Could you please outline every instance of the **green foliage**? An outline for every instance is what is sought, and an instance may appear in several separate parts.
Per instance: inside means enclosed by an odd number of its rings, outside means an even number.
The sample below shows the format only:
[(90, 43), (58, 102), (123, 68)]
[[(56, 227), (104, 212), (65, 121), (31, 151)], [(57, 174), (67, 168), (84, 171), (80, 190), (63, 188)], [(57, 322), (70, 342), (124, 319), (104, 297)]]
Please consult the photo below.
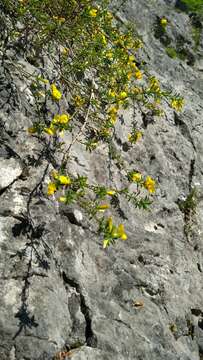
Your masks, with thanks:
[(166, 47), (166, 49), (165, 50), (168, 56), (174, 59), (177, 58), (177, 52), (175, 48), (171, 47)]
[(183, 211), (185, 213), (191, 212), (194, 213), (196, 212), (197, 202), (197, 192), (196, 188), (193, 188), (187, 197), (184, 201), (181, 201), (179, 206), (182, 212)]
[[(147, 209), (151, 203), (150, 197), (155, 191), (155, 181), (149, 176), (144, 176), (138, 171), (126, 169), (122, 158), (113, 145), (115, 125), (119, 117), (119, 111), (138, 102), (144, 111), (150, 110), (155, 115), (163, 115), (163, 103), (170, 103), (171, 107), (178, 111), (183, 108), (183, 100), (181, 96), (162, 89), (159, 81), (138, 63), (136, 56), (139, 48), (143, 46), (141, 40), (136, 36), (132, 27), (120, 24), (112, 12), (108, 8), (109, 2), (105, 0), (98, 3), (91, 0), (42, 0), (20, 0), (15, 2), (8, 0), (2, 0), (4, 7), (12, 16), (12, 25), (9, 30), (7, 47), (11, 42), (20, 47), (23, 52), (24, 57), (36, 64), (47, 54), (54, 67), (56, 75), (51, 78), (50, 72), (44, 70), (38, 74), (25, 74), (21, 68), (22, 74), (29, 79), (31, 92), (35, 100), (36, 122), (27, 130), (30, 134), (38, 137), (52, 148), (60, 152), (63, 157), (59, 169), (50, 174), (50, 181), (48, 185), (47, 195), (66, 204), (76, 203), (100, 224), (100, 230), (104, 238), (103, 246), (106, 247), (118, 239), (127, 240), (123, 224), (115, 226), (110, 217), (101, 220), (101, 213), (110, 211), (111, 203), (118, 204), (119, 197), (123, 196), (127, 201), (132, 203), (136, 208)], [(110, 161), (122, 170), (121, 179), (126, 185), (118, 189), (106, 187), (102, 184), (91, 184), (90, 180), (83, 176), (74, 176), (68, 173), (67, 167), (73, 145), (77, 142), (84, 144), (87, 151), (94, 151), (101, 144), (105, 145), (108, 149)], [(135, 145), (142, 135), (134, 126), (126, 141), (131, 146)], [(73, 139), (68, 145), (62, 142), (64, 132), (71, 133)], [(167, 19), (163, 18), (159, 24), (163, 34), (167, 25)], [(129, 187), (134, 182), (135, 190), (130, 192)], [(49, 103), (54, 112), (49, 111)], [(67, 105), (64, 110), (64, 100)]]
[(202, 32), (202, 28), (200, 27), (193, 26), (192, 29), (192, 34), (195, 45), (194, 50), (197, 50), (200, 44), (201, 34)]
[[(187, 64), (191, 66), (194, 65), (195, 59), (195, 58), (192, 52), (187, 48), (183, 42), (184, 41), (178, 42), (177, 40), (177, 43), (173, 44), (176, 46), (170, 47), (166, 47), (165, 50), (168, 56), (172, 58), (173, 59), (179, 59), (187, 62)], [(195, 44), (195, 46), (195, 51), (197, 48)]]
[(202, 0), (181, 0), (181, 3), (185, 6), (185, 10), (188, 12), (194, 12), (198, 13), (203, 14), (203, 4)]
[(184, 230), (187, 240), (193, 232), (193, 229), (196, 222), (195, 215), (196, 215), (197, 203), (198, 198), (197, 196), (197, 192), (196, 188), (192, 188), (186, 199), (184, 201), (180, 201), (179, 203), (179, 207), (182, 212), (183, 212), (184, 216), (184, 223), (185, 221)]
[(100, 220), (99, 229), (99, 233), (101, 233), (102, 234), (104, 238), (103, 245), (104, 248), (108, 247), (109, 245), (114, 243), (116, 240), (120, 238), (122, 240), (127, 240), (127, 236), (125, 232), (123, 224), (119, 224), (117, 227), (113, 222), (112, 217), (108, 217), (110, 218), (103, 218)]

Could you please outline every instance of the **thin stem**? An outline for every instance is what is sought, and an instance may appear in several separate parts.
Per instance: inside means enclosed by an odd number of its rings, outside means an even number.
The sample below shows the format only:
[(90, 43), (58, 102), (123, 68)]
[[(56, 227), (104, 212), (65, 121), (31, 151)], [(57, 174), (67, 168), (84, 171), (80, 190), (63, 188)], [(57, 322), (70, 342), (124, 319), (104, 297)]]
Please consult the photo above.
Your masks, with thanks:
[(62, 167), (66, 165), (69, 155), (70, 152), (72, 147), (78, 140), (83, 133), (86, 126), (89, 118), (89, 114), (91, 106), (91, 101), (93, 97), (94, 92), (92, 87), (91, 92), (89, 99), (89, 102), (87, 110), (84, 121), (78, 132), (74, 138), (73, 136), (73, 138), (67, 149), (65, 149), (64, 154), (62, 160)]

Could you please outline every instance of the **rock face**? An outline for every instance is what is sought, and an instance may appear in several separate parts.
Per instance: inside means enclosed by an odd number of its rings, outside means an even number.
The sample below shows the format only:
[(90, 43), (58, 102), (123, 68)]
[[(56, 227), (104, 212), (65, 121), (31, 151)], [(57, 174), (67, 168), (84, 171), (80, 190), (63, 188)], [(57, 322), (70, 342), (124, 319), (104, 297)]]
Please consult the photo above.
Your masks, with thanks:
[[(141, 58), (166, 87), (171, 87), (185, 96), (185, 111), (180, 115), (168, 109), (165, 118), (151, 122), (138, 109), (136, 114), (129, 111), (123, 112), (124, 125), (116, 125), (116, 141), (114, 145), (129, 165), (149, 174), (157, 180), (158, 188), (151, 211), (147, 212), (135, 210), (123, 202), (122, 208), (129, 240), (103, 251), (100, 239), (94, 232), (94, 228), (85, 223), (84, 217), (77, 208), (67, 212), (45, 196), (43, 180), (48, 181), (49, 166), (46, 151), (35, 137), (28, 136), (27, 131), (32, 119), (32, 99), (13, 63), (22, 63), (26, 69), (32, 66), (10, 51), (4, 61), (0, 76), (0, 99), (1, 103), (0, 126), (0, 291), (0, 360), (49, 360), (53, 359), (98, 360), (203, 360), (203, 227), (202, 223), (203, 209), (203, 109), (202, 63), (203, 39), (201, 34), (196, 49), (192, 31), (192, 17), (185, 13), (177, 11), (174, 0), (134, 0), (112, 5), (120, 18), (129, 20), (136, 24), (145, 46)], [(71, 170), (108, 184), (105, 166), (105, 153), (101, 147), (95, 153), (86, 156), (81, 146), (75, 144), (73, 157), (76, 161), (70, 164)], [(126, 151), (122, 133), (128, 133), (132, 119), (136, 120), (139, 127), (144, 129), (144, 137), (136, 146)], [(157, 19), (166, 16), (170, 25), (163, 36), (156, 33)], [(172, 45), (187, 55), (183, 59), (168, 57), (166, 49)], [(186, 206), (186, 199), (196, 187), (196, 205), (192, 212)], [(120, 176), (119, 171), (115, 167), (116, 181), (119, 186)], [(27, 212), (33, 214), (31, 223), (26, 216)]]

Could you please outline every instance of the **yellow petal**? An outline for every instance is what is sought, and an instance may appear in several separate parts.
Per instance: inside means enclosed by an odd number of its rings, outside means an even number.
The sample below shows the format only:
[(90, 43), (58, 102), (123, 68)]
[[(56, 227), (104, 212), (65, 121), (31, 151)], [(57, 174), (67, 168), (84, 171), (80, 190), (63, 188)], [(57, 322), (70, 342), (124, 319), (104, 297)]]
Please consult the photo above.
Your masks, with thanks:
[(144, 183), (144, 187), (151, 193), (155, 192), (155, 184), (156, 184), (155, 180), (154, 180), (149, 176), (147, 176), (145, 181)]
[(55, 134), (55, 131), (54, 131), (50, 128), (45, 127), (44, 130), (47, 134), (52, 136), (53, 135)]
[(135, 75), (136, 79), (140, 80), (140, 78), (141, 80), (143, 76), (141, 71), (139, 70), (135, 72)]
[(139, 182), (142, 180), (142, 174), (138, 172), (134, 173), (132, 175), (132, 181)]
[(96, 17), (97, 15), (97, 9), (93, 8), (89, 11), (89, 15), (92, 17)]
[(110, 241), (108, 239), (104, 239), (106, 240), (103, 240), (103, 247), (104, 249), (108, 247), (110, 245)]
[(59, 121), (61, 124), (65, 124), (69, 122), (70, 118), (70, 115), (68, 114), (62, 114), (60, 117)]
[(115, 190), (108, 190), (107, 193), (107, 195), (112, 196), (113, 196), (117, 193), (116, 192)]
[(48, 185), (47, 194), (49, 195), (53, 195), (56, 191), (57, 190), (56, 185), (55, 183), (50, 182)]
[(51, 93), (54, 100), (60, 100), (62, 96), (61, 92), (58, 90), (55, 84), (52, 84), (51, 87)]
[(124, 99), (127, 98), (128, 95), (127, 94), (125, 91), (121, 91), (123, 92), (120, 92), (119, 97), (120, 99)]
[(125, 241), (126, 239), (127, 241), (127, 237), (126, 233), (124, 233), (121, 235), (121, 239)]
[(71, 184), (71, 180), (68, 176), (60, 175), (58, 178), (61, 184), (64, 185), (70, 185)]
[(162, 26), (166, 26), (168, 23), (167, 19), (166, 18), (162, 18), (160, 22)]
[(97, 209), (100, 210), (105, 210), (109, 208), (110, 207), (109, 204), (102, 204), (98, 206)]

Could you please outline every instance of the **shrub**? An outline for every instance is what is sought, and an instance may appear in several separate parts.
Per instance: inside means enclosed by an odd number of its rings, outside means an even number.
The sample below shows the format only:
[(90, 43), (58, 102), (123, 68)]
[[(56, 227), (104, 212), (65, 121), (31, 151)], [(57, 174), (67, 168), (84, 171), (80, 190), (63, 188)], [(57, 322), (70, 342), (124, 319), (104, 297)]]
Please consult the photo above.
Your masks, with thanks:
[[(8, 13), (12, 13), (12, 25), (9, 31), (7, 47), (11, 43), (20, 44), (26, 58), (36, 63), (47, 53), (57, 70), (57, 74), (51, 79), (48, 71), (38, 75), (29, 74), (32, 81), (30, 88), (35, 99), (37, 119), (28, 130), (30, 134), (40, 137), (51, 148), (61, 152), (62, 158), (60, 166), (51, 173), (47, 194), (66, 204), (77, 203), (93, 218), (99, 223), (99, 230), (104, 236), (103, 246), (106, 247), (118, 239), (127, 240), (123, 224), (115, 225), (111, 217), (102, 215), (110, 210), (111, 204), (118, 205), (120, 196), (124, 197), (136, 207), (147, 209), (151, 203), (149, 196), (154, 193), (156, 185), (154, 180), (149, 176), (143, 175), (136, 169), (125, 169), (122, 159), (116, 155), (112, 156), (114, 129), (121, 109), (125, 109), (135, 103), (139, 103), (145, 111), (149, 110), (155, 115), (160, 115), (164, 113), (162, 105), (165, 101), (170, 103), (171, 107), (178, 111), (183, 107), (183, 100), (181, 96), (162, 89), (158, 80), (137, 63), (136, 52), (143, 46), (141, 41), (134, 33), (133, 28), (129, 25), (120, 24), (116, 19), (113, 13), (108, 10), (108, 1), (95, 2), (91, 0), (57, 0), (20, 0), (15, 2), (8, 0), (3, 0), (3, 4)], [(72, 147), (77, 141), (85, 145), (87, 151), (94, 151), (102, 142), (109, 150), (109, 156), (117, 165), (123, 167), (123, 182), (128, 184), (118, 189), (112, 187), (108, 188), (99, 184), (94, 185), (85, 177), (79, 175), (75, 177), (67, 171), (67, 165), (71, 155)], [(129, 147), (135, 146), (142, 136), (142, 132), (133, 125), (132, 131), (128, 136)], [(68, 144), (63, 144), (61, 137), (64, 132), (72, 132), (72, 141)], [(67, 108), (61, 112), (61, 105), (65, 98), (68, 103)], [(129, 189), (130, 183), (134, 183), (137, 188), (132, 193)], [(48, 107), (49, 102), (55, 109), (55, 113), (51, 114)], [(165, 27), (166, 22), (160, 26)]]

